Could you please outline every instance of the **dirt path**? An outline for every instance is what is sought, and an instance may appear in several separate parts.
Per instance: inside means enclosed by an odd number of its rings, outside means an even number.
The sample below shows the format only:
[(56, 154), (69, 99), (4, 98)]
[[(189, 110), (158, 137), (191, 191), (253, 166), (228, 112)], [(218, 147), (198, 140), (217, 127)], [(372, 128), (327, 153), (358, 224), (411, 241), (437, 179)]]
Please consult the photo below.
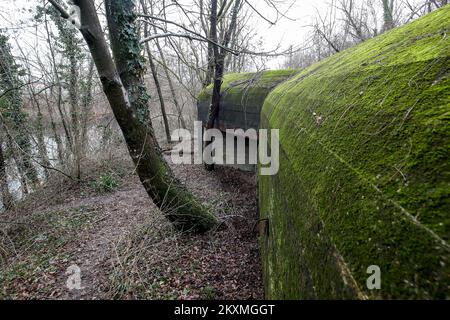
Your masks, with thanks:
[[(223, 223), (218, 229), (201, 236), (177, 234), (163, 217), (161, 213), (150, 201), (135, 175), (125, 175), (120, 178), (120, 186), (111, 193), (96, 192), (89, 183), (81, 186), (74, 186), (67, 181), (60, 185), (60, 190), (51, 189), (35, 194), (25, 201), (23, 209), (8, 219), (9, 223), (3, 230), (2, 246), (5, 257), (0, 276), (0, 298), (88, 299), (263, 299), (263, 290), (256, 232), (254, 227), (257, 221), (254, 175), (227, 168), (220, 168), (214, 173), (205, 172), (201, 166), (178, 166), (173, 168), (178, 177), (203, 201), (212, 207)], [(80, 269), (82, 290), (69, 290), (66, 284), (69, 274), (65, 273), (72, 266)]]
[[(76, 241), (66, 247), (67, 253), (71, 258), (70, 263), (79, 267), (81, 272), (82, 290), (69, 290), (56, 288), (54, 298), (65, 299), (109, 299), (109, 280), (108, 276), (116, 258), (114, 250), (117, 242), (131, 232), (140, 222), (145, 220), (150, 211), (157, 211), (134, 176), (126, 185), (111, 195), (95, 198), (82, 203), (82, 206), (101, 212), (101, 216), (96, 219), (85, 231), (80, 234)], [(57, 284), (64, 284), (68, 279), (68, 274), (59, 274)]]

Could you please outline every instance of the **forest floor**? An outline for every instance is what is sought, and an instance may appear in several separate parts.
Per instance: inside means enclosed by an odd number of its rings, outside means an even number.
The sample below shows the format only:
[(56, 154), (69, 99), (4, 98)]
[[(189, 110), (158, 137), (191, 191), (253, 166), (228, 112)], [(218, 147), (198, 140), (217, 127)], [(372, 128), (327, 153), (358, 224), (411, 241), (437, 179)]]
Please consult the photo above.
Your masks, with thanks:
[[(230, 168), (219, 168), (214, 172), (206, 172), (202, 166), (189, 165), (173, 166), (175, 173), (200, 200), (212, 207), (216, 214), (223, 222), (219, 227), (203, 235), (181, 234), (176, 232), (149, 199), (133, 171), (133, 166), (122, 159), (111, 159), (101, 164), (86, 164), (83, 182), (79, 183), (56, 176), (41, 189), (30, 195), (13, 211), (0, 215), (0, 299), (138, 299), (262, 299), (264, 295), (258, 246), (255, 175)], [(69, 290), (67, 282), (73, 270), (80, 269), (81, 290)]]

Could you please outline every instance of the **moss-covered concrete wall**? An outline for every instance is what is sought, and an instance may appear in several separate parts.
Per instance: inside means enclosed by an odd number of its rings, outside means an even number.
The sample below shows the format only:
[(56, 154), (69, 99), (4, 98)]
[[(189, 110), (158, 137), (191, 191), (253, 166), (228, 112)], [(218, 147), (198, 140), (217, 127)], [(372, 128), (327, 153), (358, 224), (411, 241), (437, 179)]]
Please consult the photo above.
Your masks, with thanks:
[[(255, 73), (229, 74), (224, 77), (221, 93), (221, 103), (219, 116), (218, 127), (223, 130), (228, 129), (258, 129), (260, 124), (260, 116), (262, 107), (267, 96), (276, 86), (296, 74), (298, 70), (278, 70), (276, 71), (266, 71)], [(203, 123), (207, 122), (209, 110), (211, 102), (213, 85), (211, 85), (200, 93), (198, 101), (198, 114), (199, 118)]]
[[(450, 70), (450, 5), (420, 19), (316, 64), (275, 88), (265, 101), (262, 113), (262, 127), (280, 129), (280, 173), (275, 176), (259, 178), (260, 211), (263, 219), (268, 219), (268, 231), (261, 239), (267, 296), (272, 299), (419, 298), (450, 298)], [(376, 265), (381, 268), (381, 290), (369, 291), (366, 285), (368, 266)]]

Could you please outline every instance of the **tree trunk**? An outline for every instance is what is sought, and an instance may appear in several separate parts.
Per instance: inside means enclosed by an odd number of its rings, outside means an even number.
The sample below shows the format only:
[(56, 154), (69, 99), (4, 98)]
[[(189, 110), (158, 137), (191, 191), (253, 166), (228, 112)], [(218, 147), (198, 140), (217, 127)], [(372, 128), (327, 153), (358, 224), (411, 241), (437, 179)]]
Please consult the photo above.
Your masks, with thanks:
[(64, 150), (62, 141), (59, 134), (58, 135), (57, 127), (54, 120), (52, 107), (46, 92), (45, 97), (47, 110), (49, 117), (53, 135), (57, 148), (58, 157), (58, 161), (62, 166), (64, 163)]
[[(74, 52), (69, 50), (69, 61), (70, 65), (69, 86), (70, 110), (71, 127), (72, 147), (73, 164), (72, 167), (72, 174), (77, 180), (81, 180), (81, 163), (82, 159), (81, 148), (81, 136), (79, 116), (79, 95), (78, 86), (79, 76), (77, 58)], [(73, 41), (75, 39), (70, 39)]]
[[(157, 91), (158, 97), (160, 102), (161, 112), (163, 120), (166, 137), (168, 143), (172, 142), (171, 141), (171, 137), (169, 125), (166, 110), (164, 98), (162, 92), (160, 83), (156, 68), (150, 48), (148, 42), (146, 42), (145, 45), (146, 50), (152, 75)], [(145, 23), (144, 30), (144, 37), (148, 37), (148, 27)], [(144, 4), (142, 1), (142, 5), (144, 9)]]
[(61, 120), (62, 125), (64, 130), (66, 140), (68, 147), (68, 149), (72, 150), (72, 141), (69, 130), (64, 112), (62, 108), (63, 101), (62, 84), (59, 74), (54, 49), (51, 40), (51, 35), (48, 24), (46, 16), (44, 20), (44, 24), (46, 31), (47, 37), (47, 41), (52, 64), (53, 74), (55, 78), (55, 82), (58, 84), (57, 87), (58, 91), (57, 96), (57, 107)]
[[(28, 130), (27, 129), (27, 120), (23, 110), (22, 90), (12, 90), (9, 94), (4, 97), (5, 101), (4, 107), (7, 115), (3, 125), (8, 137), (8, 143), (17, 148), (19, 152), (19, 158), (23, 171), (33, 186), (39, 185), (39, 179), (37, 171), (32, 162), (31, 147), (32, 147)], [(0, 79), (3, 89), (13, 89), (19, 86), (23, 85), (19, 77), (19, 66), (15, 64), (15, 59), (7, 42), (3, 36), (0, 51)]]
[(394, 0), (382, 0), (383, 4), (383, 13), (384, 21), (383, 30), (386, 31), (390, 30), (395, 27), (394, 26), (394, 17), (393, 19), (394, 11)]
[(93, 98), (93, 83), (94, 67), (94, 63), (91, 58), (89, 65), (89, 69), (87, 77), (85, 84), (83, 88), (82, 106), (82, 110), (80, 118), (81, 129), (80, 138), (80, 148), (81, 146), (80, 153), (82, 158), (86, 157), (87, 152), (88, 136), (87, 138), (88, 132), (88, 122), (90, 117), (91, 111), (91, 105)]
[(156, 39), (156, 45), (158, 49), (160, 55), (164, 70), (168, 83), (169, 87), (176, 110), (178, 114), (178, 118), (179, 124), (183, 130), (187, 128), (186, 123), (184, 119), (183, 112), (182, 108), (181, 108), (178, 100), (176, 94), (172, 79), (168, 71), (168, 68), (166, 60), (164, 56), (164, 54), (160, 45), (158, 39)]
[[(213, 43), (212, 45), (209, 41), (208, 46), (208, 65), (206, 74), (205, 79), (203, 84), (203, 88), (205, 88), (209, 86), (213, 81), (212, 81), (214, 73), (214, 54)], [(209, 35), (210, 39), (212, 39), (211, 34), (211, 30)]]
[[(159, 53), (163, 67), (168, 83), (174, 104), (178, 114), (178, 118), (179, 124), (183, 130), (187, 128), (186, 123), (183, 116), (182, 109), (178, 101), (174, 87), (173, 82), (168, 70), (168, 66), (161, 46), (159, 40), (155, 38), (155, 43)], [(146, 16), (148, 13), (144, 0), (141, 0), (141, 4), (143, 9), (143, 12)], [(151, 9), (151, 15), (154, 15), (152, 3), (150, 1)], [(155, 33), (157, 32), (156, 26), (152, 26)], [(165, 16), (165, 11), (164, 12), (164, 18)]]
[(49, 173), (47, 168), (51, 167), (47, 153), (47, 150), (45, 140), (43, 124), (43, 116), (41, 110), (39, 100), (38, 102), (36, 98), (36, 102), (35, 104), (38, 110), (37, 112), (36, 127), (37, 147), (39, 156), (41, 160), (42, 161), (45, 179), (48, 180), (49, 176)]
[[(222, 49), (220, 51), (218, 45), (213, 45), (214, 59), (214, 81), (213, 92), (206, 128), (208, 130), (214, 128), (219, 118), (220, 110), (221, 89), (223, 81), (224, 69), (226, 54), (226, 50)], [(230, 25), (224, 36), (222, 43), (223, 48), (228, 46), (236, 26), (238, 14), (241, 2), (240, 0), (236, 0), (233, 10)], [(211, 28), (211, 39), (214, 43), (218, 43), (217, 34), (217, 21), (218, 17), (217, 12), (217, 0), (211, 0), (211, 14), (210, 18)], [(214, 170), (214, 164), (205, 164), (205, 168), (210, 171)], [(212, 142), (204, 144), (206, 148)]]
[[(48, 158), (46, 146), (45, 142), (43, 122), (43, 116), (39, 99), (38, 99), (35, 91), (33, 85), (27, 85), (27, 89), (29, 94), (32, 106), (37, 109), (36, 124), (35, 131), (36, 129), (36, 141), (38, 154), (42, 165), (44, 174), (45, 180), (48, 180), (49, 175), (48, 168), (50, 167), (50, 163)], [(22, 57), (26, 59), (26, 55), (23, 50), (19, 47)], [(27, 70), (30, 75), (32, 74), (29, 64), (26, 64)], [(31, 78), (29, 81), (31, 82)]]
[(3, 140), (0, 132), (0, 177), (1, 193), (2, 197), (3, 207), (7, 210), (13, 207), (14, 205), (13, 197), (11, 195), (9, 191), (7, 177), (6, 166), (6, 162), (4, 157), (3, 148)]
[(21, 183), (21, 186), (23, 194), (28, 194), (29, 190), (27, 181), (26, 176), (26, 170), (23, 163), (22, 158), (18, 156), (15, 148), (15, 144), (12, 138), (8, 132), (7, 134), (7, 145), (13, 159), (16, 164), (17, 171), (18, 173), (18, 177)]
[[(223, 80), (225, 61), (227, 51), (223, 48), (220, 50), (218, 46), (213, 46), (215, 70), (214, 75), (214, 83), (212, 99), (208, 118), (207, 129), (213, 129), (220, 114), (220, 106), (221, 88)], [(236, 0), (232, 13), (231, 21), (228, 29), (225, 33), (222, 45), (224, 48), (229, 45), (232, 35), (236, 27), (238, 14), (241, 4), (241, 0)], [(212, 0), (211, 5), (211, 15), (210, 19), (211, 27), (211, 39), (214, 43), (218, 43), (217, 36), (217, 0)]]
[[(210, 85), (206, 83), (210, 81), (210, 67), (213, 67), (212, 71), (214, 71), (214, 80), (213, 93), (208, 115), (208, 118), (205, 130), (213, 129), (217, 120), (218, 120), (220, 108), (220, 94), (222, 82), (223, 68), (220, 67), (219, 62), (219, 50), (217, 46), (210, 46), (211, 42), (218, 43), (217, 26), (217, 0), (211, 0), (210, 19), (210, 32), (209, 37), (211, 41), (208, 46), (208, 69), (205, 86)], [(209, 164), (205, 163), (205, 167), (208, 171), (212, 171), (215, 167), (214, 164)], [(205, 143), (204, 149), (206, 149), (213, 141)]]
[[(105, 2), (112, 47), (116, 65), (112, 59), (92, 0), (75, 0), (74, 3), (81, 9), (81, 31), (88, 45), (98, 71), (104, 90), (116, 119), (122, 131), (132, 158), (135, 164), (137, 173), (146, 191), (153, 201), (165, 214), (170, 221), (180, 230), (202, 232), (209, 230), (216, 222), (214, 216), (197, 201), (174, 176), (169, 166), (164, 160), (148, 118), (148, 97), (143, 82), (144, 61), (142, 57), (135, 24), (134, 4), (133, 0), (109, 0)], [(55, 5), (54, 0), (50, 1)]]

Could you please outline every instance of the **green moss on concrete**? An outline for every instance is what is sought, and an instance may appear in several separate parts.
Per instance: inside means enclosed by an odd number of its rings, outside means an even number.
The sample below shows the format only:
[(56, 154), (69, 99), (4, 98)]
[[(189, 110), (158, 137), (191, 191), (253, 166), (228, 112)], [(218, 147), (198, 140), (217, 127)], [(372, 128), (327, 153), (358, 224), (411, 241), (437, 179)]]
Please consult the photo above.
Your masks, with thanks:
[[(277, 87), (266, 99), (262, 113), (262, 127), (280, 129), (281, 162), (279, 175), (260, 178), (260, 206), (262, 217), (269, 219), (270, 228), (269, 237), (261, 239), (268, 298), (450, 298), (450, 161), (450, 5), (416, 21), (336, 55), (305, 70)], [(372, 265), (380, 265), (382, 273), (382, 290), (368, 291), (366, 269)]]
[[(296, 74), (299, 70), (278, 70), (274, 71), (266, 71), (254, 73), (228, 74), (224, 76), (223, 83), (221, 90), (221, 111), (219, 115), (221, 126), (224, 128), (240, 128), (244, 129), (253, 128), (257, 129), (259, 126), (260, 113), (266, 97), (277, 85), (285, 81)], [(211, 85), (200, 93), (198, 100), (199, 116), (201, 120), (206, 121), (207, 111), (211, 103), (213, 86)]]
[[(221, 92), (223, 94), (222, 98), (224, 102), (227, 101), (228, 96), (232, 97), (235, 94), (241, 98), (242, 98), (245, 93), (248, 96), (253, 96), (257, 99), (261, 99), (261, 91), (265, 92), (272, 89), (282, 82), (286, 81), (290, 77), (294, 76), (299, 70), (269, 70), (271, 71), (266, 71), (254, 73), (240, 73), (228, 74), (224, 76)], [(212, 93), (213, 85), (210, 85), (199, 94), (198, 100), (201, 102), (206, 102), (210, 103), (210, 99), (212, 98)]]

